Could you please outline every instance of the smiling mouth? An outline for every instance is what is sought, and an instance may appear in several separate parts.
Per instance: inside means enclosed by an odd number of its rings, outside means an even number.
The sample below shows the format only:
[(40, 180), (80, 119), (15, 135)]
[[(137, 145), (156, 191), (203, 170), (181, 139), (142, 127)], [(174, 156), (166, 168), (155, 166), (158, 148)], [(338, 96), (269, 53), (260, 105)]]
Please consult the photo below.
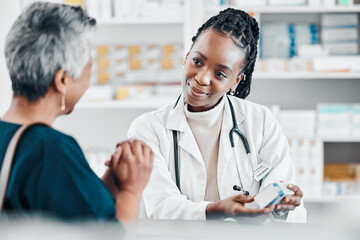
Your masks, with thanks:
[(207, 95), (209, 94), (205, 92), (192, 86), (190, 82), (188, 80), (188, 84), (193, 92), (198, 95)]

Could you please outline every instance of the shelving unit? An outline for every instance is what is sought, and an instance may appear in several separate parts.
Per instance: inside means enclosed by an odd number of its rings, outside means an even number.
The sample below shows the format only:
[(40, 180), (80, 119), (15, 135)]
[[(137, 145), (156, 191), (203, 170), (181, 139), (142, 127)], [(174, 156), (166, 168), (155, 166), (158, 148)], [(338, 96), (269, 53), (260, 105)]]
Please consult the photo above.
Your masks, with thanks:
[(101, 27), (102, 26), (111, 26), (116, 25), (114, 26), (129, 25), (154, 25), (181, 24), (185, 23), (183, 19), (178, 19), (174, 18), (176, 19), (154, 19), (156, 20), (148, 19), (123, 19), (105, 20), (101, 20), (96, 23)]
[(342, 196), (324, 197), (307, 197), (305, 196), (303, 200), (306, 203), (340, 203), (346, 201), (360, 201), (360, 195), (351, 195), (349, 196), (346, 195)]
[(318, 6), (264, 6), (257, 7), (251, 6), (247, 6), (245, 5), (240, 7), (228, 5), (218, 7), (208, 7), (205, 11), (209, 14), (216, 14), (220, 11), (229, 7), (237, 8), (241, 8), (241, 10), (248, 12), (253, 12), (262, 14), (263, 13), (293, 13), (297, 14), (310, 13), (345, 13), (360, 12), (360, 6), (333, 6), (335, 7)]
[(116, 109), (120, 110), (143, 109), (156, 109), (164, 105), (171, 104), (176, 100), (177, 96), (167, 95), (145, 95), (138, 97), (130, 98), (123, 100), (103, 101), (83, 102), (79, 102), (76, 106), (77, 109)]
[(359, 79), (360, 81), (360, 72), (329, 72), (331, 73), (326, 72), (322, 73), (318, 72), (254, 72), (253, 77), (253, 79), (258, 80), (279, 79), (283, 80), (298, 79), (307, 80), (322, 79), (326, 80), (327, 79)]
[[(120, 101), (81, 102), (76, 106), (74, 113), (65, 119), (60, 119), (56, 125), (60, 129), (65, 129), (76, 137), (84, 149), (98, 147), (102, 149), (111, 148), (120, 140), (126, 138), (126, 130), (134, 118), (143, 113), (167, 104), (172, 104), (177, 96), (169, 95), (145, 95)], [(328, 92), (327, 88), (331, 83), (332, 89), (340, 89), (336, 96), (336, 101), (344, 100), (344, 102), (355, 101), (360, 102), (360, 94), (348, 94), (347, 90), (360, 89), (360, 72), (335, 72), (328, 73), (306, 72), (255, 72), (253, 76), (252, 91), (248, 99), (266, 105), (275, 104), (284, 105), (286, 109), (301, 108), (308, 109), (315, 106), (305, 105), (306, 100), (319, 101), (323, 102), (324, 96), (335, 95), (333, 91)], [(117, 44), (158, 41), (162, 42), (178, 40), (184, 44), (184, 54), (190, 49), (192, 37), (208, 16), (213, 15), (226, 8), (235, 6), (226, 6), (205, 8), (205, 0), (184, 0), (185, 12), (184, 18), (165, 19), (157, 20), (144, 19), (98, 20), (98, 31), (92, 40), (94, 44)], [(264, 7), (242, 6), (241, 10), (257, 13), (260, 23), (274, 19), (284, 19), (295, 16), (289, 20), (295, 22), (307, 18), (319, 20), (322, 13), (360, 13), (360, 6), (344, 7)], [(304, 202), (340, 202), (344, 200), (353, 199), (359, 200), (360, 196), (343, 196), (339, 197), (304, 198)], [(360, 136), (352, 136), (340, 137), (321, 137), (322, 142), (360, 143)], [(300, 96), (285, 95), (290, 87), (301, 92)], [(300, 107), (294, 107), (288, 99), (289, 97), (301, 102)], [(269, 102), (268, 99), (273, 99), (282, 94), (283, 102)], [(323, 93), (319, 96), (316, 91), (316, 87)], [(309, 89), (313, 91), (304, 91), (304, 84)], [(111, 137), (104, 137), (107, 133)], [(86, 129), (91, 129), (91, 133)]]

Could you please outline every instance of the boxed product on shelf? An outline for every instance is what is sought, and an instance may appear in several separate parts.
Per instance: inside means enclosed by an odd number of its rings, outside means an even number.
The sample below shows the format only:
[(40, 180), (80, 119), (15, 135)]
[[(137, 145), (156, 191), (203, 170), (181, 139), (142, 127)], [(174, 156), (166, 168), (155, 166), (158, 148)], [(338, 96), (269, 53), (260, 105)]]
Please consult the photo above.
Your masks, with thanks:
[(118, 100), (122, 100), (131, 97), (135, 97), (139, 95), (140, 94), (150, 94), (152, 90), (151, 87), (142, 85), (131, 85), (129, 86), (119, 86), (116, 88), (115, 95), (115, 99)]
[(345, 182), (338, 182), (324, 181), (323, 186), (323, 196), (329, 197), (338, 196), (342, 196), (347, 194), (347, 183)]
[(337, 0), (322, 0), (323, 6), (332, 7), (336, 6), (337, 2)]
[(352, 129), (352, 105), (348, 104), (318, 104), (317, 108), (318, 116), (318, 127), (317, 131), (319, 136), (326, 137), (343, 136), (347, 136), (351, 135)]
[(315, 57), (321, 57), (328, 56), (328, 53), (321, 44), (304, 44), (300, 46), (299, 47), (298, 56), (301, 58), (311, 59)]
[(267, 0), (251, 0), (253, 1), (245, 0), (232, 0), (230, 1), (231, 5), (236, 6), (242, 8), (240, 7), (247, 6), (266, 6), (267, 4)]
[(309, 188), (309, 192), (312, 197), (319, 197), (322, 195), (323, 183), (323, 166), (324, 162), (323, 143), (321, 140), (317, 139), (311, 139), (310, 142), (310, 157), (308, 162), (310, 171), (309, 174), (309, 181), (310, 183)]
[(312, 63), (311, 59), (307, 58), (299, 57), (293, 57), (295, 58), (291, 58), (288, 62), (288, 71), (293, 72), (308, 72), (312, 71)]
[(264, 59), (260, 59), (256, 62), (255, 69), (258, 72), (308, 72), (312, 71), (312, 63), (311, 59), (307, 58), (293, 57), (295, 58), (288, 59), (272, 58)]
[(299, 6), (305, 5), (307, 4), (307, 0), (268, 0), (268, 5), (271, 6), (297, 6), (301, 5)]
[(313, 70), (317, 72), (359, 72), (360, 70), (360, 56), (329, 56), (325, 57), (317, 57), (313, 58)]
[(290, 55), (290, 40), (288, 28), (288, 25), (284, 23), (263, 23), (260, 29), (261, 33), (260, 36), (260, 44), (259, 42), (260, 50), (260, 58), (288, 58)]
[[(298, 23), (293, 25), (295, 37), (294, 44), (294, 48), (295, 52), (294, 55), (299, 55), (299, 49), (302, 45), (317, 44), (319, 43), (319, 32), (318, 28), (316, 24), (312, 24)], [(288, 26), (291, 27), (292, 25)]]
[(357, 55), (358, 53), (358, 43), (356, 42), (344, 42), (342, 43), (329, 43), (323, 44), (325, 49), (328, 51), (329, 55), (334, 55), (332, 56), (341, 55)]
[(260, 38), (260, 58), (290, 58), (297, 55), (299, 50), (302, 45), (317, 44), (319, 43), (319, 34), (318, 27), (314, 24), (289, 24), (277, 22), (278, 23), (266, 23), (262, 24), (260, 31), (261, 31)]
[(274, 58), (270, 58), (272, 59), (267, 59), (263, 60), (264, 66), (264, 70), (268, 72), (282, 72), (287, 70), (287, 66), (288, 62), (286, 59)]
[(338, 5), (341, 6), (353, 6), (354, 4), (354, 0), (338, 0)]
[(354, 104), (353, 107), (352, 111), (353, 117), (353, 127), (352, 125), (353, 130), (353, 134), (357, 136), (360, 136), (360, 104)]
[(328, 51), (330, 55), (358, 55), (358, 18), (357, 14), (323, 14), (321, 19), (322, 29), (322, 42), (324, 46)]
[(184, 11), (183, 5), (184, 5), (183, 1), (179, 0), (163, 0), (153, 1), (155, 0), (149, 1), (143, 1), (141, 5), (140, 17), (142, 18), (149, 19), (153, 19), (151, 20), (158, 19), (168, 18), (173, 19), (180, 19), (183, 17)]
[(358, 26), (358, 18), (357, 14), (322, 14), (321, 17), (321, 23), (322, 27), (354, 27)]
[(339, 182), (356, 182), (359, 178), (359, 174), (358, 170), (357, 165), (356, 163), (325, 163), (324, 168), (324, 179), (328, 181)]
[(308, 0), (308, 5), (311, 6), (321, 6), (322, 4), (322, 0)]
[(280, 113), (280, 123), (284, 132), (287, 137), (306, 137), (311, 138), (315, 137), (316, 119), (316, 111), (312, 110), (282, 110)]
[(295, 181), (306, 195), (315, 197), (322, 195), (323, 171), (323, 144), (321, 140), (314, 138), (290, 138), (289, 140), (290, 154), (292, 158), (294, 164), (295, 170), (296, 181)]
[(160, 82), (173, 82), (175, 78), (179, 81), (181, 74), (182, 59), (183, 49), (182, 44), (176, 43), (170, 43), (166, 44), (144, 44), (122, 45), (106, 45), (94, 46), (94, 50), (92, 52), (94, 62), (92, 72), (92, 83), (100, 84), (111, 84), (115, 86), (130, 82), (133, 83)]
[(160, 20), (167, 19), (173, 20), (174, 19), (182, 19), (184, 12), (184, 0), (173, 0), (169, 1), (165, 0), (103, 0), (85, 0), (85, 5), (88, 11), (90, 16), (94, 17), (101, 21), (107, 21), (115, 19), (119, 20), (128, 19), (132, 20), (141, 19), (149, 19), (153, 20), (160, 19)]
[(322, 42), (325, 43), (347, 42), (353, 41), (355, 43), (358, 39), (358, 29), (354, 26), (355, 27), (337, 28), (326, 28), (322, 29), (321, 36)]

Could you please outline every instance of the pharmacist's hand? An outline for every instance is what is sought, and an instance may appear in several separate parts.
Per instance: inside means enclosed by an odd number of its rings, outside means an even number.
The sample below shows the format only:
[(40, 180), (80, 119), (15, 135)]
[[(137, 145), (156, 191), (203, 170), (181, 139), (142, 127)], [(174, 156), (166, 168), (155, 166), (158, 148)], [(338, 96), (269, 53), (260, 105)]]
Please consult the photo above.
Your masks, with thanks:
[(150, 148), (146, 145), (140, 141), (136, 140), (132, 140), (119, 143), (115, 152), (111, 157), (111, 159), (104, 164), (111, 168), (114, 178), (115, 182), (119, 189), (119, 191), (126, 191), (137, 196), (141, 196), (142, 192), (146, 185), (150, 176), (153, 160), (153, 154)]
[(245, 216), (256, 216), (269, 213), (273, 211), (274, 207), (272, 204), (268, 207), (260, 209), (252, 209), (245, 207), (245, 203), (249, 203), (254, 201), (254, 196), (242, 195), (237, 195), (225, 199), (217, 201), (218, 202), (208, 204), (206, 208), (207, 219), (218, 218), (238, 217)]
[(275, 210), (277, 213), (284, 214), (289, 211), (293, 210), (298, 206), (301, 204), (301, 200), (303, 196), (303, 192), (301, 190), (297, 185), (293, 184), (288, 184), (287, 187), (292, 190), (294, 191), (294, 195), (287, 197), (284, 198), (281, 204), (277, 204), (275, 207)]

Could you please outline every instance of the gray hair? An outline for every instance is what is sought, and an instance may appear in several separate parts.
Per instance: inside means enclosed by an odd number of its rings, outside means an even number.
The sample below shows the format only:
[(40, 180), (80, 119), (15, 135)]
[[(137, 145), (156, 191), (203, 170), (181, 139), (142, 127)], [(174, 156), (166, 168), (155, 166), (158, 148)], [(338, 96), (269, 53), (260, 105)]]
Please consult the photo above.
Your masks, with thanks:
[(25, 8), (12, 26), (6, 38), (5, 49), (5, 56), (7, 65), (12, 83), (12, 88), (15, 96), (25, 96), (29, 102), (35, 101), (44, 96), (53, 82), (54, 75), (59, 69), (63, 69), (72, 77), (76, 79), (80, 76), (85, 66), (89, 60), (90, 50), (87, 41), (87, 33), (91, 30), (95, 28), (96, 23), (95, 19), (88, 17), (81, 7), (76, 7), (63, 4), (59, 4), (42, 2), (36, 2)]

